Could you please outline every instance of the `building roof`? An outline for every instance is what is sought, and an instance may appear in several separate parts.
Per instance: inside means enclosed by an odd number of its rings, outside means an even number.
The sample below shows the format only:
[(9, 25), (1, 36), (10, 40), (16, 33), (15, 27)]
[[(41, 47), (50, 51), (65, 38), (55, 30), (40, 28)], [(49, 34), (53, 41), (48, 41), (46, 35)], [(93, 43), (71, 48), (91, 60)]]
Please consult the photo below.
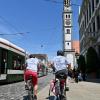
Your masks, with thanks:
[(39, 59), (47, 59), (47, 57), (48, 59), (47, 54), (31, 54), (34, 56)]
[(75, 52), (80, 53), (80, 45), (79, 40), (76, 40), (72, 41), (72, 49), (75, 49)]

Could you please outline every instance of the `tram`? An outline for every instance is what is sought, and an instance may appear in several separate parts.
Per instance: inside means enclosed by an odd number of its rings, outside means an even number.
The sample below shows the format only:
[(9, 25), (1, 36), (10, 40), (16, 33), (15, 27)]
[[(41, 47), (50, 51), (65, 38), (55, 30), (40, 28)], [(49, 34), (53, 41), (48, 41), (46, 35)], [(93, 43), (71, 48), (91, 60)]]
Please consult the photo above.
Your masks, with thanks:
[(0, 83), (5, 82), (13, 82), (22, 81), (23, 79), (24, 68), (25, 62), (25, 58), (26, 54), (25, 50), (19, 47), (7, 40), (2, 38), (0, 38)]

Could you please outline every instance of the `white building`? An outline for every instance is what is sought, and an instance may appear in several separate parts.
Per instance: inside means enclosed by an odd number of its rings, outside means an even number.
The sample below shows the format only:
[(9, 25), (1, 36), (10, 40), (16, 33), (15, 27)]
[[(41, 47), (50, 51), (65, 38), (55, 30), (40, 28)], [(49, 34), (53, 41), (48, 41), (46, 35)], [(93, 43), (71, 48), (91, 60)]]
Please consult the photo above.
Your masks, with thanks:
[(72, 50), (72, 12), (70, 0), (64, 0), (63, 16), (63, 47), (64, 53), (68, 60), (71, 64), (72, 69), (73, 68), (75, 64), (75, 50)]

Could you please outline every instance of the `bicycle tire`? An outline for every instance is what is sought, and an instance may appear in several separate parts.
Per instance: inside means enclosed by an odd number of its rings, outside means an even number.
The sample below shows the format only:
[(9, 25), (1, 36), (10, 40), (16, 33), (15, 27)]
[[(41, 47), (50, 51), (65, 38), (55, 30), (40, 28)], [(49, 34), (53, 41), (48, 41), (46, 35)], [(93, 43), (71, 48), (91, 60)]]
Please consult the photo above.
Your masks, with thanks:
[(32, 80), (31, 79), (27, 81), (28, 87), (28, 96), (29, 100), (34, 100), (34, 95), (33, 97), (34, 92), (33, 87), (34, 89), (32, 82), (31, 83)]
[(58, 100), (67, 100), (65, 88), (65, 84), (64, 87), (63, 86), (62, 88), (60, 84), (60, 89), (61, 93), (59, 96), (60, 99)]

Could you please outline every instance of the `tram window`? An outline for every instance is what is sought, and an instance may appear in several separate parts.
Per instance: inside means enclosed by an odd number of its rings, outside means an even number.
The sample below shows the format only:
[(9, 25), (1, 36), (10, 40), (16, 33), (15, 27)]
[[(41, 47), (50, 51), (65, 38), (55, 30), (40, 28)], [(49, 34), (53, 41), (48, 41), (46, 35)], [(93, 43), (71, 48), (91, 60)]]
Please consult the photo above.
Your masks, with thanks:
[(21, 69), (21, 60), (19, 58), (17, 64), (18, 62), (18, 69)]
[(23, 65), (23, 58), (22, 57), (15, 54), (13, 57), (13, 63), (12, 61), (13, 65), (13, 69), (18, 70), (22, 70), (24, 66)]
[(2, 74), (6, 73), (7, 65), (7, 50), (3, 49), (2, 48), (1, 57), (1, 72)]
[(15, 69), (17, 64), (15, 59), (13, 62), (13, 68)]

